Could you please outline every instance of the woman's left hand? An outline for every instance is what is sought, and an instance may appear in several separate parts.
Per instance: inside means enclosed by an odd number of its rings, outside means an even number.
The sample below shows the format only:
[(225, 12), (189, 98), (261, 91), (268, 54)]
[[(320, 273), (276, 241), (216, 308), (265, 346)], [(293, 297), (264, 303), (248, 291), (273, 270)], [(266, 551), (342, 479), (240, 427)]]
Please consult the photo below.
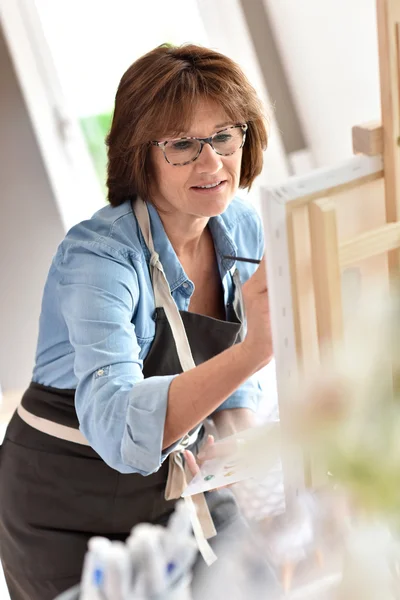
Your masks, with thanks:
[(229, 437), (215, 444), (214, 435), (208, 435), (205, 443), (204, 443), (196, 457), (193, 454), (189, 449), (184, 452), (185, 459), (189, 469), (193, 477), (200, 471), (201, 466), (205, 461), (225, 458), (233, 455), (237, 449), (237, 440), (233, 437)]
[[(214, 435), (208, 435), (206, 441), (201, 448), (196, 458), (193, 453), (189, 450), (184, 451), (185, 460), (190, 471), (193, 477), (197, 475), (200, 471), (201, 466), (203, 462), (228, 455), (232, 452), (232, 443), (229, 441), (224, 445), (219, 444), (215, 445)], [(208, 491), (214, 491), (221, 488), (214, 488)], [(231, 487), (231, 483), (227, 485), (221, 487)]]

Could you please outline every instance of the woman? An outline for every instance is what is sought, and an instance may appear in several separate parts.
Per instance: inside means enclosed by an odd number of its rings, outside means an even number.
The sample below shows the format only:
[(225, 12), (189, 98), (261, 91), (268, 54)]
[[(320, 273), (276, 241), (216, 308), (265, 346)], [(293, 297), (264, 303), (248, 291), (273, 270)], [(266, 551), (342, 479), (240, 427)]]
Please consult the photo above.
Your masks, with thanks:
[[(249, 188), (262, 167), (262, 152), (268, 140), (259, 99), (237, 65), (225, 56), (204, 48), (189, 45), (177, 48), (162, 45), (136, 61), (122, 77), (116, 97), (114, 117), (108, 139), (108, 192), (110, 205), (70, 230), (53, 259), (44, 293), (33, 380), (9, 426), (2, 450), (0, 475), (1, 557), (12, 600), (48, 600), (79, 581), (88, 538), (96, 534), (123, 540), (138, 522), (165, 523), (173, 510), (175, 477), (168, 465), (179, 464), (183, 448), (197, 452), (203, 433), (203, 421), (210, 415), (222, 436), (250, 425), (261, 392), (254, 374), (272, 358), (265, 270), (263, 263), (253, 276), (254, 266), (225, 256), (263, 257), (263, 235), (259, 218), (247, 204), (235, 198), (238, 187)], [(218, 531), (237, 516), (229, 490), (209, 494), (207, 500)], [(242, 326), (245, 300), (247, 335)]]

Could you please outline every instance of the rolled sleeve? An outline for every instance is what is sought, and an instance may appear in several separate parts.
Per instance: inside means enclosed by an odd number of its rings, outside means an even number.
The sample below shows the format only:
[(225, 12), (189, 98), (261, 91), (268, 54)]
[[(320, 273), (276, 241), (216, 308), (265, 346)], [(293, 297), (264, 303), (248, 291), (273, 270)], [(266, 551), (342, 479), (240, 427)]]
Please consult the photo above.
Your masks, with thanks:
[(68, 328), (69, 338), (74, 350), (74, 369), (78, 382), (75, 397), (75, 406), (81, 430), (93, 448), (109, 466), (123, 473), (137, 473), (148, 475), (156, 471), (176, 444), (163, 451), (162, 447), (169, 389), (173, 377), (152, 377), (144, 379), (142, 371), (143, 364), (140, 358), (140, 348), (132, 321), (140, 292), (136, 272), (130, 260), (110, 247), (93, 243), (87, 246), (81, 244), (68, 246), (60, 270), (59, 294), (61, 310)]
[(165, 459), (179, 444), (180, 440), (163, 451), (163, 442), (164, 426), (167, 408), (169, 386), (175, 376), (165, 376), (161, 377), (151, 377), (136, 385), (132, 390), (128, 405), (126, 423), (121, 446), (122, 461), (125, 465), (130, 466), (143, 475), (147, 475), (156, 471)]

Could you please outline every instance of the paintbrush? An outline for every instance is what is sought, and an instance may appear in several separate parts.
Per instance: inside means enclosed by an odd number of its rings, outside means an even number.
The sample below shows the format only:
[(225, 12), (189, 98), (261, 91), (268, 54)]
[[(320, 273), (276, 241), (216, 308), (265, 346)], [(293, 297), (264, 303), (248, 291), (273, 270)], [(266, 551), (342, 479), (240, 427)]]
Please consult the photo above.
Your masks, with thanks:
[(257, 259), (234, 256), (223, 256), (224, 259), (229, 259), (229, 260), (245, 262), (256, 264), (260, 264), (261, 260)]

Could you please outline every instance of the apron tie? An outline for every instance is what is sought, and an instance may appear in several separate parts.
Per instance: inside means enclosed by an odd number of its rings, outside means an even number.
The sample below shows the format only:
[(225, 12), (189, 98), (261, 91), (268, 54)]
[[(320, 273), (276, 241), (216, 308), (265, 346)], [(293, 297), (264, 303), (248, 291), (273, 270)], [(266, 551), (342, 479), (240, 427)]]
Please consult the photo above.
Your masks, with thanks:
[(155, 251), (154, 250), (151, 254), (150, 260), (150, 264), (152, 267), (156, 267), (158, 269), (163, 272), (163, 268), (161, 263), (159, 259), (159, 254)]
[[(194, 534), (199, 550), (208, 566), (215, 562), (217, 558), (207, 540), (217, 535), (216, 530), (203, 492), (192, 496), (184, 496), (185, 505), (188, 509)], [(188, 483), (187, 475), (189, 475), (188, 470), (182, 458), (182, 453), (178, 451), (174, 451), (169, 456), (169, 466), (167, 482), (165, 492), (165, 500), (171, 500), (180, 498)]]

